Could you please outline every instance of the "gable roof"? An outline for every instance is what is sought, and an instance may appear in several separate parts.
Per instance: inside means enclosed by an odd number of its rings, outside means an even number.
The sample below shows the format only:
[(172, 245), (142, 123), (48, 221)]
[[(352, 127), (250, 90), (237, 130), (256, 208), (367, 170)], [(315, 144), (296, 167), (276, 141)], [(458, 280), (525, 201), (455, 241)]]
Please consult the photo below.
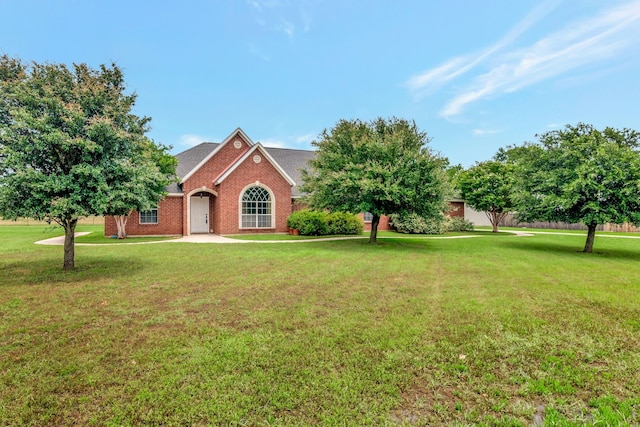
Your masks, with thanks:
[(260, 151), (264, 156), (274, 167), (292, 187), (296, 185), (296, 183), (282, 168), (264, 148), (260, 143), (258, 143), (245, 153), (240, 159), (235, 162), (226, 170), (217, 177), (214, 181), (214, 185), (217, 185), (225, 180), (236, 168), (257, 151)]
[(178, 181), (164, 188), (170, 194), (182, 194), (182, 190), (179, 184), (183, 182), (185, 176), (191, 175), (193, 170), (201, 163), (204, 158), (210, 157), (211, 153), (214, 152), (220, 143), (205, 142), (188, 149), (176, 155), (178, 162), (176, 169), (176, 173)]
[[(303, 194), (299, 191), (298, 186), (302, 183), (300, 170), (307, 168), (307, 162), (315, 157), (316, 151), (281, 148), (265, 147), (259, 144), (263, 151), (270, 157), (269, 160), (281, 173), (294, 183), (292, 187), (292, 198), (301, 197)], [(225, 144), (231, 140), (237, 135), (241, 135), (253, 148), (257, 145), (239, 128), (233, 132), (221, 143), (204, 142), (188, 149), (176, 155), (178, 162), (176, 171), (180, 183), (184, 182), (209, 160)], [(182, 189), (177, 182), (166, 187), (166, 191), (170, 194), (182, 194)], [(227, 170), (234, 166), (232, 164)]]
[(280, 148), (265, 147), (266, 150), (272, 157), (297, 184), (292, 188), (292, 197), (296, 198), (305, 195), (300, 191), (298, 186), (302, 184), (301, 170), (307, 168), (309, 160), (315, 159), (316, 155), (316, 151), (294, 149)]
[(235, 140), (238, 135), (251, 147), (254, 145), (253, 141), (247, 136), (242, 129), (238, 127), (221, 143), (216, 146), (212, 151), (203, 158), (201, 160), (196, 166), (191, 169), (183, 176), (178, 175), (180, 184), (186, 180), (205, 164), (220, 150), (228, 143), (232, 140)]
[(201, 163), (203, 159), (208, 157), (221, 143), (204, 142), (176, 155), (178, 162), (176, 172), (180, 182), (184, 182), (182, 178), (186, 176)]

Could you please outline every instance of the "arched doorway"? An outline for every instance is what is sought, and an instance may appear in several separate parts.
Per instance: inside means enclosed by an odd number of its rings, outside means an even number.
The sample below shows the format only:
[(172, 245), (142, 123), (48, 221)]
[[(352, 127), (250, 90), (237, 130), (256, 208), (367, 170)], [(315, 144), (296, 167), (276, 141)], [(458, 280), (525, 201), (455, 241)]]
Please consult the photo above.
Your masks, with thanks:
[(206, 189), (201, 189), (193, 191), (188, 197), (188, 234), (206, 234), (214, 232), (213, 219), (213, 212), (214, 198), (218, 194)]
[(201, 196), (191, 196), (191, 233), (209, 233), (210, 227), (209, 225), (210, 221), (210, 214), (209, 209), (210, 201), (208, 195), (204, 196), (200, 195)]

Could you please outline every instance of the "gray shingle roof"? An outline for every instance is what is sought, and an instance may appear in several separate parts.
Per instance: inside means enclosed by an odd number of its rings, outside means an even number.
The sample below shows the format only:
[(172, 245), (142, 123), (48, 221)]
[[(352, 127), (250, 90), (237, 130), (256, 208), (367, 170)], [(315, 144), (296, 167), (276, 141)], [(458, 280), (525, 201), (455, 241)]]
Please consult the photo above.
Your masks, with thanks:
[[(303, 194), (298, 190), (298, 186), (302, 184), (300, 170), (307, 167), (307, 161), (315, 157), (315, 151), (304, 150), (264, 147), (269, 154), (296, 183), (297, 185), (292, 188), (292, 197), (298, 197)], [(219, 143), (204, 142), (180, 153), (175, 156), (178, 160), (177, 173), (179, 180), (180, 180), (196, 167), (209, 154), (218, 147)], [(167, 192), (172, 193), (183, 193), (177, 183), (171, 185), (166, 188)]]
[[(175, 156), (178, 160), (176, 171), (179, 182), (185, 176), (194, 168), (209, 154), (220, 144), (218, 143), (213, 143), (205, 142), (179, 153)], [(176, 182), (166, 187), (166, 191), (169, 193), (182, 193), (182, 190)]]
[(297, 185), (292, 188), (292, 197), (298, 197), (303, 195), (298, 188), (302, 183), (300, 170), (306, 169), (308, 160), (314, 159), (316, 154), (314, 151), (265, 147), (266, 150), (273, 158), (295, 182)]

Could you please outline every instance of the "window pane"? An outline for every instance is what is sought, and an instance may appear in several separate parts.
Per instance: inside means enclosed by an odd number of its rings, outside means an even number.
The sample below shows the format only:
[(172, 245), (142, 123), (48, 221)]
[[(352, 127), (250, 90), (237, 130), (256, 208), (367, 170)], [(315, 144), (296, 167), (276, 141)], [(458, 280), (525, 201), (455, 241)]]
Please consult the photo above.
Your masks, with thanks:
[(255, 186), (247, 189), (242, 197), (241, 212), (241, 228), (272, 228), (272, 220), (271, 197), (269, 193), (265, 188)]
[(143, 224), (154, 224), (158, 222), (158, 212), (157, 208), (153, 208), (153, 209), (146, 211), (144, 211), (140, 212), (140, 223)]
[(255, 226), (255, 215), (242, 215), (242, 227), (245, 228), (254, 228)]
[(269, 215), (258, 215), (258, 227), (263, 228), (267, 228), (271, 226), (271, 216)]

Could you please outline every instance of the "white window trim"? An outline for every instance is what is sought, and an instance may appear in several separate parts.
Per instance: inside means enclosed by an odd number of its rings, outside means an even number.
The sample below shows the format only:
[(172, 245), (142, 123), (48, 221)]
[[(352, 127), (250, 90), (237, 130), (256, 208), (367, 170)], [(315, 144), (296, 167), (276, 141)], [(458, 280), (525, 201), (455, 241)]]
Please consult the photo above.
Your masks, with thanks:
[[(241, 191), (238, 198), (238, 222), (240, 230), (253, 230), (257, 229), (264, 230), (274, 229), (275, 227), (276, 209), (275, 196), (271, 189), (265, 185), (257, 182), (256, 183), (252, 183), (244, 187)], [(269, 194), (271, 201), (271, 223), (269, 227), (242, 227), (242, 201), (243, 196), (247, 190), (252, 187), (259, 187), (265, 189)]]
[[(154, 206), (156, 207), (153, 207), (148, 210), (139, 212), (139, 224), (142, 225), (154, 225), (159, 223), (159, 211), (158, 206)], [(147, 212), (155, 210), (156, 212), (156, 221), (154, 222), (143, 222), (142, 220), (142, 216), (143, 212)]]
[[(369, 212), (363, 212), (363, 222), (367, 223), (371, 223), (374, 215)], [(371, 219), (367, 220), (366, 218), (366, 214), (367, 214), (371, 215)]]

